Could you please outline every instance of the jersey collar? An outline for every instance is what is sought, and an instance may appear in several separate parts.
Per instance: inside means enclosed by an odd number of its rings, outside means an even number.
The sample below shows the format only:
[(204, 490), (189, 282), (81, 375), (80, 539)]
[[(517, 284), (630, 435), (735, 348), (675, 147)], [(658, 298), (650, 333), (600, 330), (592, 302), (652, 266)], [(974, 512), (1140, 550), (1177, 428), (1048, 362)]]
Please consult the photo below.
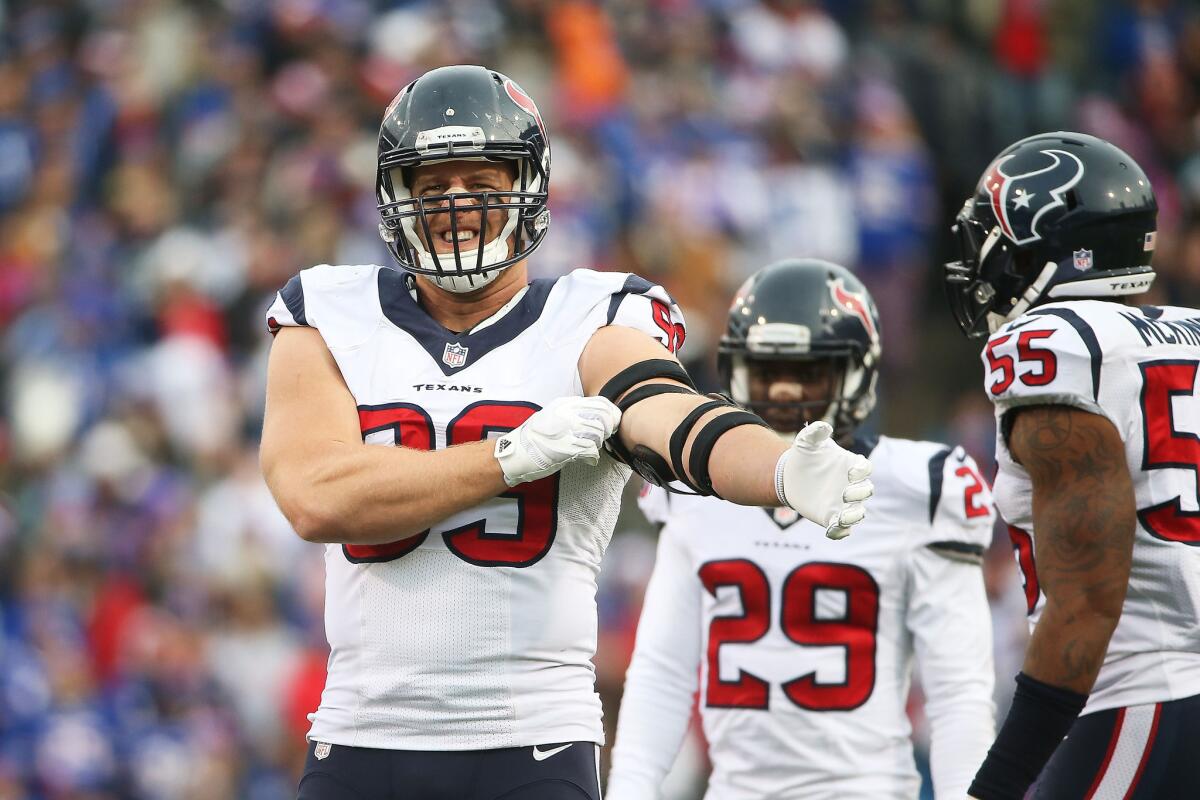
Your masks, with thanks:
[(847, 449), (854, 453), (861, 455), (869, 459), (872, 453), (879, 443), (879, 437), (871, 435), (856, 435)]
[(405, 273), (392, 269), (381, 269), (378, 278), (378, 290), (381, 308), (385, 317), (394, 325), (407, 333), (422, 346), (447, 377), (462, 371), (496, 348), (509, 343), (539, 319), (556, 280), (540, 279), (531, 281), (515, 302), (470, 330), (456, 333), (448, 330), (432, 318), (410, 294)]

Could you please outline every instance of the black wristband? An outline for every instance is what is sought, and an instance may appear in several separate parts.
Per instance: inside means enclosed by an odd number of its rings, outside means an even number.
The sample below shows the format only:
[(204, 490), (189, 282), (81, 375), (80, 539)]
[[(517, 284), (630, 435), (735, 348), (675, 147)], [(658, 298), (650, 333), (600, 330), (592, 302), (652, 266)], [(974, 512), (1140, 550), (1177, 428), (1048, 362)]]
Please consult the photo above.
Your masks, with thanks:
[(1042, 682), (1021, 672), (1016, 677), (1017, 688), (1006, 719), (983, 764), (978, 771), (967, 793), (979, 800), (1021, 800), (1065, 736), (1086, 703), (1088, 696)]

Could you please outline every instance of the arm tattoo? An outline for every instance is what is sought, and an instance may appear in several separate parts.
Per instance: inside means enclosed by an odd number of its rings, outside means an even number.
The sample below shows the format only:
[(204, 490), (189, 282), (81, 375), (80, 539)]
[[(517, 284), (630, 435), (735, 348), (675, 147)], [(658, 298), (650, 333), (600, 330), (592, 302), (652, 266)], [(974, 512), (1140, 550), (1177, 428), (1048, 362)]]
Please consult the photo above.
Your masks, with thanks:
[(1102, 416), (1065, 406), (1039, 406), (1019, 410), (1012, 426), (1008, 446), (1015, 460), (1027, 469), (1033, 484), (1033, 508), (1037, 573), (1048, 600), (1028, 650), (1024, 671), (1043, 681), (1084, 693), (1090, 692), (1121, 610), (1129, 578), (1136, 508), (1122, 440), (1113, 424)]

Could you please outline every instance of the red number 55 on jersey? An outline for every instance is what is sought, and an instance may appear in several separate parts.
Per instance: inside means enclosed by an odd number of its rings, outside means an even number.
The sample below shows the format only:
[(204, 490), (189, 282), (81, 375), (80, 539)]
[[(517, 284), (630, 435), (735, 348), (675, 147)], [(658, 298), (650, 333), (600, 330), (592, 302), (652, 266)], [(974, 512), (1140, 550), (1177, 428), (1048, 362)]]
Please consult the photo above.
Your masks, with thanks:
[(994, 395), (999, 395), (1009, 389), (1017, 378), (1027, 386), (1041, 386), (1049, 384), (1056, 378), (1058, 370), (1056, 354), (1052, 350), (1036, 346), (1038, 342), (1055, 334), (1054, 330), (1034, 330), (1026, 330), (997, 337), (989, 342), (985, 351), (990, 370), (997, 379), (989, 385), (989, 391)]

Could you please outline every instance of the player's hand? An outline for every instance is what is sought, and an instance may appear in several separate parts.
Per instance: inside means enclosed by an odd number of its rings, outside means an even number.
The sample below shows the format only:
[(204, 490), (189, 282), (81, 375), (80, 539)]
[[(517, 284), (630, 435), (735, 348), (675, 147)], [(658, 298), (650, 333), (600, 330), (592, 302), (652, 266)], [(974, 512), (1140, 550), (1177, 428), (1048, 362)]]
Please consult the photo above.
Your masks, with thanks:
[(545, 477), (558, 471), (569, 462), (582, 461), (593, 466), (597, 464), (604, 441), (615, 432), (620, 421), (621, 412), (612, 402), (602, 397), (563, 397), (555, 400), (528, 418), (523, 424), (496, 440), (494, 455), (501, 467), (506, 483), (511, 486)]
[(776, 487), (781, 500), (804, 517), (825, 527), (827, 537), (837, 540), (849, 535), (851, 527), (865, 518), (864, 501), (873, 494), (873, 487), (869, 479), (872, 464), (863, 456), (849, 452), (832, 441), (832, 428), (827, 422), (815, 422), (808, 425), (798, 433), (791, 448), (781, 457), (776, 470)]

